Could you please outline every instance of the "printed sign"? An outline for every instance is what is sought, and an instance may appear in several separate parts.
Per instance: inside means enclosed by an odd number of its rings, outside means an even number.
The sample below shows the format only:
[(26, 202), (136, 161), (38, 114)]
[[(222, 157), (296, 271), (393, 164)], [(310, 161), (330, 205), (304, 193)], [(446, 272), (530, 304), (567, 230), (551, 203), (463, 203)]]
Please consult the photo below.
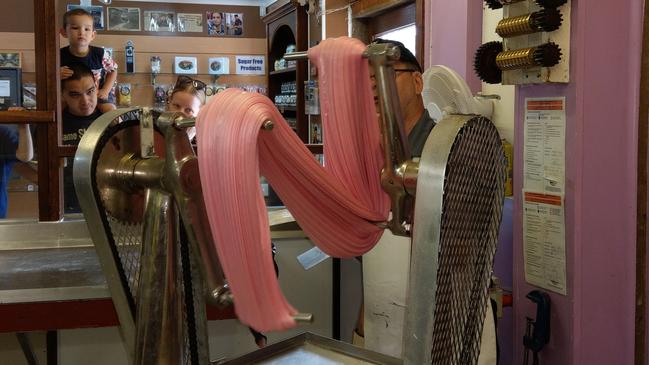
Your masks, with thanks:
[(251, 75), (265, 75), (265, 56), (236, 56), (236, 74)]

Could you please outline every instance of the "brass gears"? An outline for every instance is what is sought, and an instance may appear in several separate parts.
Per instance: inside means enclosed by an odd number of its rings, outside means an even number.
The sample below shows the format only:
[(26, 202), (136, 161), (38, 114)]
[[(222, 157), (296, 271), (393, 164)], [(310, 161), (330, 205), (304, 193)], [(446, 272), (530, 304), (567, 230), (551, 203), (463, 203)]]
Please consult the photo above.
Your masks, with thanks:
[(474, 70), (481, 80), (491, 84), (497, 84), (502, 82), (502, 70), (499, 69), (496, 63), (496, 58), (503, 50), (503, 46), (502, 42), (493, 41), (486, 43), (479, 47), (475, 54), (474, 63)]

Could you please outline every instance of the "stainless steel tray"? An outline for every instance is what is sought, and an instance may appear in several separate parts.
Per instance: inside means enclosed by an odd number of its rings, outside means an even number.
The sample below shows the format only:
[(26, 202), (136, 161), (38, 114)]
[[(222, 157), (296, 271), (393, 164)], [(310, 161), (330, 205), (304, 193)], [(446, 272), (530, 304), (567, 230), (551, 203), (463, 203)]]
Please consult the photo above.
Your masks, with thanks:
[(307, 332), (300, 335), (252, 352), (235, 359), (216, 362), (220, 365), (246, 365), (253, 364), (276, 365), (336, 365), (340, 364), (351, 365), (379, 364), (384, 365), (402, 365), (402, 360), (354, 346), (349, 344), (334, 340)]

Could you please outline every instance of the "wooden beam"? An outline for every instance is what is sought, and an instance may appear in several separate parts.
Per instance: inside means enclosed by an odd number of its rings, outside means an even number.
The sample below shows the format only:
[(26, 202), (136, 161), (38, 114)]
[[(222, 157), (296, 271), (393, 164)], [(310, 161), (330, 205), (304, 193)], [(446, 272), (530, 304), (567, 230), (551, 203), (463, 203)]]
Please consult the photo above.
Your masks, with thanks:
[(419, 63), (422, 69), (426, 70), (424, 46), (425, 38), (425, 15), (424, 0), (416, 0), (416, 47), (416, 56)]
[(647, 208), (648, 196), (647, 192), (648, 180), (648, 173), (647, 168), (649, 148), (649, 66), (649, 30), (649, 7), (645, 7), (643, 27), (643, 44), (640, 83), (640, 104), (638, 126), (637, 191), (636, 234), (636, 280), (635, 335), (635, 365), (644, 365), (647, 361), (647, 335), (646, 330), (647, 320), (646, 315), (647, 311), (646, 296), (647, 284), (646, 280), (647, 274)]
[(358, 18), (368, 18), (373, 17), (387, 11), (391, 9), (414, 1), (412, 0), (360, 0), (352, 3), (352, 13), (353, 17)]
[(58, 153), (57, 153), (59, 157), (74, 157), (76, 153), (77, 147), (78, 146), (71, 145), (67, 146), (59, 146), (58, 149)]
[[(34, 19), (40, 19), (34, 23), (35, 43), (35, 57), (37, 61), (35, 67), (38, 90), (36, 97), (37, 107), (41, 110), (50, 110), (55, 111), (56, 122), (61, 120), (61, 112), (59, 102), (60, 91), (58, 86), (59, 70), (59, 52), (58, 35), (56, 23), (56, 0), (34, 0)], [(38, 167), (39, 181), (39, 220), (44, 221), (56, 221), (61, 219), (61, 170), (59, 166), (58, 147), (60, 123), (52, 123), (42, 124), (37, 127), (37, 148), (40, 162)]]
[(55, 122), (55, 111), (0, 111), (0, 124), (13, 124), (36, 123), (51, 123)]

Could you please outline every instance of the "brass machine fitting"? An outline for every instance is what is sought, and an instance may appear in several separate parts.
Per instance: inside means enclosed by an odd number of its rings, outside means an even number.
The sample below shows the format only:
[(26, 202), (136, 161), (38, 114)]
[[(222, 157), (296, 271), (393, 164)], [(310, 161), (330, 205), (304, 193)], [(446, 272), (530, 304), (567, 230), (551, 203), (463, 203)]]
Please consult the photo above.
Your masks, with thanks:
[(496, 64), (500, 70), (505, 71), (535, 67), (552, 67), (559, 63), (561, 56), (561, 49), (554, 43), (548, 43), (541, 46), (501, 52), (496, 57)]
[(503, 38), (508, 38), (542, 31), (549, 32), (556, 30), (562, 25), (562, 14), (556, 9), (551, 8), (549, 9), (545, 9), (532, 13), (524, 15), (502, 19), (498, 24), (496, 28), (496, 33)]

